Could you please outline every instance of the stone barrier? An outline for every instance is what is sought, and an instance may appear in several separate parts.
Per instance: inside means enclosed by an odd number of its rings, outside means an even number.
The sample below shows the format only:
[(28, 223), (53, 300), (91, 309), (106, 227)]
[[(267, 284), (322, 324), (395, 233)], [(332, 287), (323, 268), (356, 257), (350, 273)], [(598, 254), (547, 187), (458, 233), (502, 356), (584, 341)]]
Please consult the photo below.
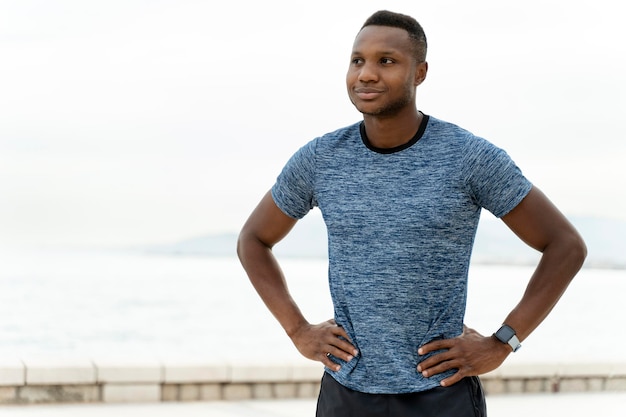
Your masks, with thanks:
[[(129, 363), (117, 360), (9, 360), (5, 358), (0, 360), (0, 404), (153, 402), (168, 401), (199, 401), (265, 399), (311, 398), (318, 396), (319, 382), (323, 371), (319, 364), (307, 361), (288, 364), (223, 364), (176, 361), (149, 361)], [(626, 391), (626, 363), (591, 363), (587, 364), (506, 364), (495, 371), (481, 376), (486, 395), (498, 395), (515, 393)]]

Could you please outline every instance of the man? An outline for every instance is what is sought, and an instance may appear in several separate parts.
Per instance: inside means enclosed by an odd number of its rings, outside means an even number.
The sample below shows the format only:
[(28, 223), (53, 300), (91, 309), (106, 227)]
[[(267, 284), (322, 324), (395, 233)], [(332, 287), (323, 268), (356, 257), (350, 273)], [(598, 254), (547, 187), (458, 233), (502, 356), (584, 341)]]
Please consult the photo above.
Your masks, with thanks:
[[(350, 100), (363, 115), (363, 121), (312, 140), (292, 156), (275, 183), (250, 216), (239, 235), (238, 254), (252, 284), (303, 356), (325, 364), (317, 410), (317, 416), (434, 416), (457, 417), (485, 415), (484, 395), (477, 376), (497, 368), (547, 316), (585, 260), (586, 248), (578, 233), (550, 201), (526, 179), (504, 151), (456, 126), (420, 113), (416, 107), (416, 89), (427, 77), (426, 38), (420, 25), (411, 17), (381, 10), (370, 17), (356, 36), (346, 80)], [(481, 207), (490, 210), (526, 243), (543, 254), (522, 298), (491, 336), (483, 336), (464, 326), (468, 267)], [(309, 324), (293, 300), (272, 249), (312, 207), (319, 207), (327, 226), (329, 247), (329, 280), (335, 318), (320, 324)]]

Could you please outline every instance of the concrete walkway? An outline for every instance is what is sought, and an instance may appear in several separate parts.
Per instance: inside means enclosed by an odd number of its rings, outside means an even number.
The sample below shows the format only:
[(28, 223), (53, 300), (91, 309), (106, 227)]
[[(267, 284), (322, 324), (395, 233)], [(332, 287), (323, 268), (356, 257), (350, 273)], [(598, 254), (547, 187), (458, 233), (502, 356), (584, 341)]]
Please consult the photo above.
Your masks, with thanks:
[[(70, 404), (50, 405), (0, 406), (0, 416), (5, 417), (132, 417), (143, 415), (154, 417), (179, 416), (196, 417), (313, 417), (315, 412), (315, 400), (273, 400), (265, 401), (259, 400), (179, 403), (127, 404), (97, 404), (75, 405)], [(600, 393), (582, 393), (525, 395), (504, 395), (487, 397), (489, 417), (522, 417), (535, 416), (540, 417), (558, 415), (565, 417), (585, 417), (601, 415), (603, 417), (623, 417), (626, 404), (626, 392), (604, 392)]]

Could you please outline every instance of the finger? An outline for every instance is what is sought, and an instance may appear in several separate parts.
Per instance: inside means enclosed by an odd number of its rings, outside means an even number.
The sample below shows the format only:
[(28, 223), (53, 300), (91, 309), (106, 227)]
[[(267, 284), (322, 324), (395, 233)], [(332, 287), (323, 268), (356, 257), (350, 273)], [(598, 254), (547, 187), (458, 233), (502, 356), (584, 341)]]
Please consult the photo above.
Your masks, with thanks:
[(440, 384), (441, 386), (448, 387), (460, 381), (464, 377), (459, 373), (461, 372), (458, 372), (453, 375), (441, 381)]
[(345, 339), (350, 342), (351, 342), (351, 340), (349, 336), (343, 327), (336, 325), (333, 327), (332, 328), (332, 332), (335, 336), (344, 338)]
[(336, 372), (340, 370), (341, 366), (335, 362), (331, 360), (330, 355), (332, 354), (328, 353), (324, 353), (326, 354), (322, 354), (321, 362), (328, 368), (333, 370)]
[(422, 346), (418, 350), (418, 354), (423, 355), (435, 351), (439, 350), (448, 349), (452, 346), (453, 342), (449, 339), (438, 340), (429, 342)]
[(433, 367), (441, 363), (446, 362), (450, 360), (454, 357), (449, 351), (444, 351), (434, 355), (430, 357), (419, 363), (417, 369), (421, 372), (428, 369)]
[[(332, 329), (333, 338), (327, 341), (327, 343), (343, 351), (350, 355), (355, 356), (358, 354), (358, 350), (356, 348), (351, 342), (347, 334), (344, 329), (338, 326)], [(346, 357), (341, 357), (344, 359)]]
[(358, 351), (355, 346), (346, 340), (337, 338), (333, 339), (329, 344), (349, 354), (354, 356), (358, 354)]
[(358, 354), (358, 350), (349, 342), (346, 340), (331, 334), (330, 337), (324, 339), (322, 348), (325, 353), (330, 353), (334, 356), (349, 362), (352, 358)]
[(422, 375), (427, 378), (450, 370), (456, 369), (458, 373), (458, 364), (454, 363), (454, 361), (446, 361), (438, 364), (438, 365), (425, 369), (421, 371)]
[(333, 356), (346, 362), (348, 362), (355, 358), (353, 353), (352, 355), (352, 350), (348, 351), (345, 350), (334, 346), (333, 346), (328, 349), (328, 353)]

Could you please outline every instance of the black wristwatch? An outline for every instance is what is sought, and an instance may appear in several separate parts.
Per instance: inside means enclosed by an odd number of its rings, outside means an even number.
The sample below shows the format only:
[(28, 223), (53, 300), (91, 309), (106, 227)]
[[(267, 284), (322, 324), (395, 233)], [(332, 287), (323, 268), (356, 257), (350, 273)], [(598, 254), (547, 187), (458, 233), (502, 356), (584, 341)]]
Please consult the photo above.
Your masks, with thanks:
[(494, 335), (498, 340), (505, 344), (508, 344), (512, 349), (514, 353), (521, 348), (521, 344), (518, 338), (514, 329), (504, 323), (500, 328)]

